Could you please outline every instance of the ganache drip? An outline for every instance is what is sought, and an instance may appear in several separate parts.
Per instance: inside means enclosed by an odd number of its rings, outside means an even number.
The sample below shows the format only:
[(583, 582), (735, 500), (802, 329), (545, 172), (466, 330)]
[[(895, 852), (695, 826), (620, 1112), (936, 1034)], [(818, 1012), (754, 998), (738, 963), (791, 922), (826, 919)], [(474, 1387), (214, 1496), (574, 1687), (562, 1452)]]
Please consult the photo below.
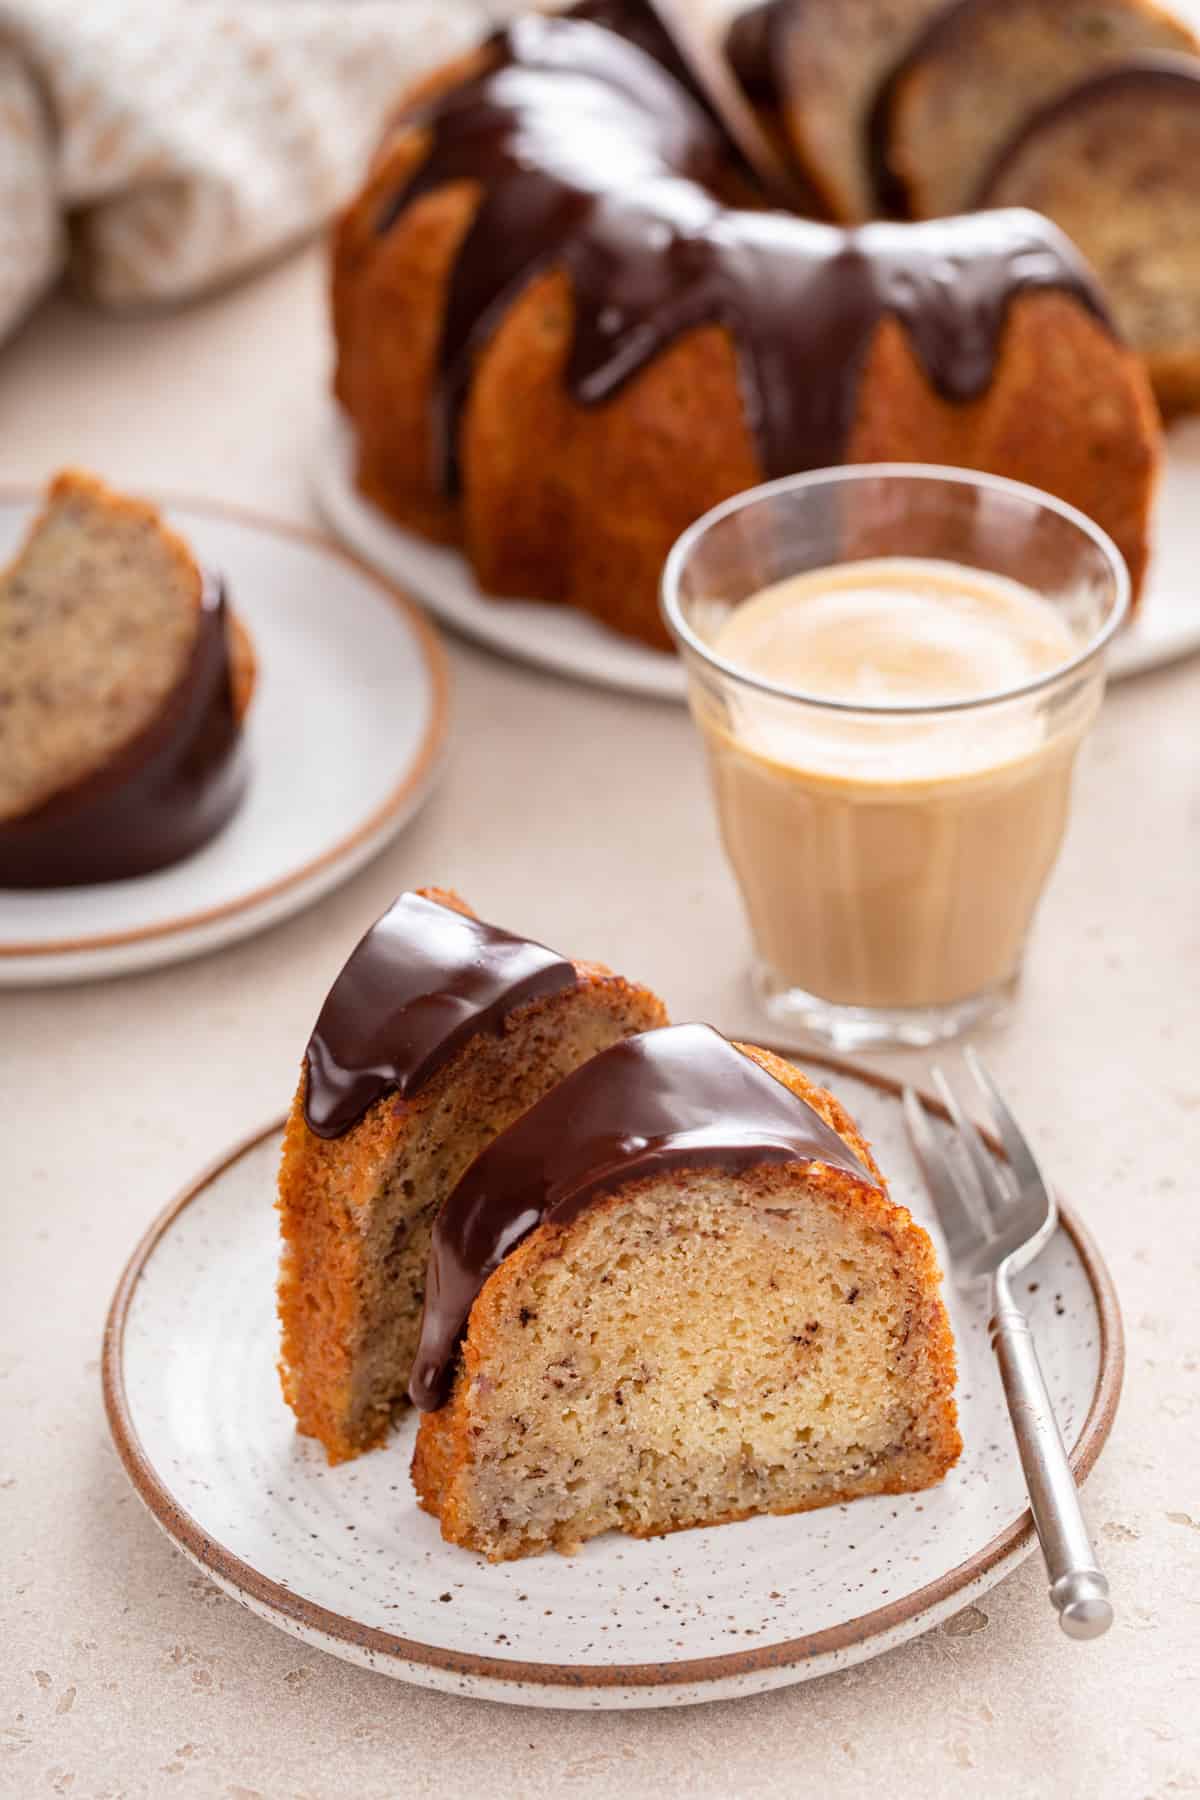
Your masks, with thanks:
[(328, 994), (307, 1047), (304, 1113), (309, 1129), (321, 1138), (335, 1139), (353, 1128), (376, 1101), (393, 1092), (404, 1098), (416, 1094), (472, 1036), (485, 1031), (499, 1032), (515, 1007), (576, 987), (575, 965), (538, 943), (518, 937), (413, 892), (402, 895), (358, 944)]
[(709, 1026), (689, 1024), (634, 1035), (605, 1050), (565, 1078), (484, 1150), (449, 1196), (434, 1224), (420, 1339), (410, 1385), (410, 1398), (422, 1410), (436, 1410), (446, 1400), (456, 1348), (475, 1299), (490, 1275), (539, 1223), (570, 1224), (596, 1197), (638, 1179), (687, 1168), (716, 1168), (732, 1173), (767, 1164), (820, 1164), (875, 1186), (873, 1178), (846, 1143), (815, 1109)]
[(704, 324), (727, 326), (737, 347), (744, 404), (765, 475), (776, 476), (840, 462), (855, 416), (859, 374), (880, 320), (891, 315), (904, 325), (931, 385), (948, 401), (979, 398), (992, 377), (1007, 311), (1016, 294), (1038, 289), (1067, 290), (1103, 321), (1107, 315), (1084, 264), (1060, 232), (1033, 213), (1016, 210), (902, 226), (879, 222), (850, 232), (780, 212), (736, 210), (718, 198), (730, 161), (721, 132), (690, 94), (639, 46), (586, 19), (530, 16), (494, 37), (486, 70), (404, 118), (430, 134), (429, 148), (414, 175), (384, 207), (376, 226), (384, 234), (418, 197), (459, 180), (478, 183), (483, 195), (453, 264), (443, 324), (434, 411), (435, 467), (447, 492), (457, 488), (456, 444), (475, 359), (521, 291), (545, 268), (564, 269), (574, 297), (574, 328), (565, 374), (568, 391), (581, 406), (602, 405), (681, 334)]

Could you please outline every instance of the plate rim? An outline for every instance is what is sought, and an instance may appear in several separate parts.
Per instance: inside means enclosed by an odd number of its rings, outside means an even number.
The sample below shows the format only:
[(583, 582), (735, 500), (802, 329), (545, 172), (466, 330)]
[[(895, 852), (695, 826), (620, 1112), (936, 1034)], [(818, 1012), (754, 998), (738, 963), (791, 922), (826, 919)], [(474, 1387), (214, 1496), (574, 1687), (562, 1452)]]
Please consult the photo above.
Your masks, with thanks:
[[(285, 1128), (286, 1115), (238, 1141), (174, 1197), (141, 1236), (120, 1277), (105, 1321), (101, 1359), (103, 1400), (113, 1442), (134, 1489), (164, 1532), (187, 1556), (229, 1592), (246, 1596), (253, 1610), (290, 1628), (331, 1640), (330, 1647), (478, 1681), (554, 1690), (632, 1688), (643, 1690), (720, 1682), (770, 1672), (850, 1649), (888, 1635), (970, 1587), (997, 1567), (1030, 1551), (1036, 1538), (1030, 1509), (964, 1561), (915, 1591), (858, 1617), (781, 1643), (701, 1658), (625, 1664), (538, 1663), (443, 1648), (371, 1627), (304, 1597), (263, 1574), (215, 1541), (177, 1501), (148, 1457), (134, 1425), (124, 1381), (124, 1334), (135, 1290), (157, 1246), (183, 1211), (231, 1166)], [(1060, 1224), (1072, 1242), (1095, 1299), (1099, 1324), (1099, 1366), (1095, 1388), (1069, 1460), (1078, 1485), (1089, 1475), (1111, 1431), (1121, 1393), (1125, 1361), (1124, 1328), (1114, 1282), (1094, 1240), (1076, 1213), (1059, 1199)], [(899, 1099), (905, 1083), (850, 1060), (793, 1048), (789, 1054), (832, 1075), (853, 1078)], [(935, 1097), (921, 1093), (925, 1106), (944, 1119), (946, 1110)]]
[[(234, 502), (196, 496), (149, 486), (143, 491), (158, 505), (228, 520), (287, 538), (334, 555), (380, 591), (407, 622), (430, 688), (430, 718), (420, 742), (393, 790), (352, 831), (294, 869), (229, 901), (126, 930), (42, 941), (0, 942), (0, 960), (10, 964), (43, 957), (81, 956), (191, 932), (251, 910), (308, 881), (382, 831), (403, 809), (428, 779), (445, 745), (448, 731), (451, 681), (448, 655), (438, 631), (416, 598), (341, 542), (314, 527), (286, 520)], [(44, 490), (31, 483), (0, 483), (0, 505), (37, 504)]]

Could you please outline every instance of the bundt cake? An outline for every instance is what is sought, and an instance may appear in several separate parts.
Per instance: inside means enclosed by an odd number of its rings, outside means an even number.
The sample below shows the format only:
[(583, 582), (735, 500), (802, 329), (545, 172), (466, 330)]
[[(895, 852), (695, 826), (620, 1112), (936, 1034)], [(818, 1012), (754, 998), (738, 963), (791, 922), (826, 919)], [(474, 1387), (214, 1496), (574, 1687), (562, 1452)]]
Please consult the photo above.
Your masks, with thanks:
[(915, 226), (869, 225), (855, 231), (727, 203), (746, 186), (712, 117), (654, 56), (622, 34), (588, 18), (527, 16), (421, 86), (402, 109), (336, 232), (332, 265), (337, 395), (354, 431), (359, 488), (402, 524), (463, 547), (488, 592), (574, 603), (627, 635), (668, 646), (656, 599), (661, 565), (675, 536), (709, 506), (767, 477), (841, 461), (914, 460), (981, 468), (1044, 486), (1098, 519), (1141, 578), (1158, 448), (1157, 417), (1141, 363), (1114, 340), (1096, 286), (1082, 261), (1055, 227), (1023, 211)]
[(903, 212), (920, 219), (957, 212), (972, 204), (982, 176), (998, 150), (1038, 106), (1107, 65), (1141, 51), (1195, 52), (1199, 47), (1192, 30), (1147, 0), (961, 0), (940, 11), (902, 58), (881, 91), (873, 138), (886, 167), (889, 193), (900, 197)]
[(729, 1042), (707, 1026), (681, 1025), (627, 1038), (576, 1070), (488, 1146), (461, 1179), (434, 1223), (427, 1297), (411, 1390), (422, 1416), (412, 1470), (421, 1505), (439, 1518), (444, 1538), (499, 1560), (577, 1545), (610, 1528), (644, 1536), (766, 1512), (791, 1513), (865, 1495), (918, 1490), (939, 1480), (959, 1456), (953, 1345), (930, 1239), (890, 1197), (868, 1147), (840, 1103), (774, 1054)]
[(847, 225), (868, 221), (881, 210), (869, 154), (869, 134), (877, 94), (900, 57), (931, 19), (944, 9), (945, 0), (853, 0), (767, 0), (737, 15), (729, 27), (725, 46), (734, 71), (767, 128), (785, 142), (816, 195), (819, 215)]
[(433, 889), (403, 894), (362, 940), (331, 987), (309, 1043), (283, 1146), (278, 1198), (283, 1248), (278, 1300), (282, 1331), (281, 1379), (301, 1431), (320, 1440), (331, 1463), (341, 1462), (378, 1443), (386, 1433), (393, 1404), (405, 1395), (420, 1317), (431, 1226), (439, 1207), (479, 1151), (564, 1075), (623, 1036), (661, 1024), (666, 1016), (657, 997), (597, 964), (576, 962), (480, 921), (456, 894)]
[(207, 842), (230, 818), (245, 786), (241, 725), (254, 683), (253, 656), (244, 630), (231, 618), (221, 581), (202, 572), (187, 546), (147, 503), (117, 494), (91, 475), (65, 470), (51, 484), (46, 502), (15, 559), (0, 578), (0, 888), (72, 885), (139, 876), (178, 860)]
[(980, 206), (1030, 205), (1054, 220), (1072, 237), (1096, 269), (1123, 336), (1145, 359), (1159, 403), (1167, 413), (1200, 407), (1200, 195), (1195, 182), (1200, 163), (1200, 59), (1162, 54), (1130, 59), (1079, 84), (1035, 114), (1001, 152), (974, 197)]

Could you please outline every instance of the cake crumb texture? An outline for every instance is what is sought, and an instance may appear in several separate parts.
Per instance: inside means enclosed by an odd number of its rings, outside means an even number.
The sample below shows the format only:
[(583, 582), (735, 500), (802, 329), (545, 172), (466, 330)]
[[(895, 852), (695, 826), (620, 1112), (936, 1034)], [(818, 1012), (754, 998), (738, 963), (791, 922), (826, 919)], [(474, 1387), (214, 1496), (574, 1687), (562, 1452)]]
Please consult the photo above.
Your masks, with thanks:
[(933, 1246), (905, 1209), (890, 1202), (866, 1144), (839, 1103), (776, 1056), (740, 1046), (825, 1117), (859, 1156), (879, 1186), (815, 1164), (762, 1165), (735, 1178), (715, 1169), (647, 1176), (593, 1203), (570, 1225), (541, 1224), (490, 1276), (474, 1305), (451, 1398), (440, 1411), (422, 1416), (412, 1470), (421, 1505), (440, 1519), (444, 1538), (499, 1561), (552, 1549), (567, 1552), (610, 1528), (643, 1537), (765, 1513), (798, 1512), (865, 1495), (914, 1491), (940, 1480), (961, 1452), (954, 1399), (955, 1357)]

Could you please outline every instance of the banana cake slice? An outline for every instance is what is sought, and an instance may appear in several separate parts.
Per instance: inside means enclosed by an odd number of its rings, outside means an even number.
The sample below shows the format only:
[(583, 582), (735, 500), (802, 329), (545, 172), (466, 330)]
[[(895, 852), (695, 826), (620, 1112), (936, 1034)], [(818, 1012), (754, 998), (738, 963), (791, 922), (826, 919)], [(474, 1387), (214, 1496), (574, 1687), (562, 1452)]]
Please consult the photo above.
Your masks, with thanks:
[(1150, 0), (957, 0), (937, 13), (880, 90), (872, 131), (888, 191), (914, 219), (956, 213), (972, 205), (979, 182), (998, 150), (1036, 110), (1087, 77), (1130, 56), (1149, 51), (1197, 52), (1197, 39), (1187, 24)]
[(1096, 271), (1117, 324), (1129, 345), (1144, 358), (1159, 403), (1167, 414), (1200, 407), (1200, 196), (1194, 174), (1200, 163), (1200, 58), (1162, 53), (1129, 59), (1077, 85), (1035, 114), (1000, 153), (974, 199), (982, 206), (1028, 205), (1053, 220), (1075, 241)]
[(247, 636), (229, 612), (222, 583), (202, 570), (183, 539), (164, 525), (155, 507), (115, 492), (91, 475), (69, 469), (56, 477), (17, 557), (0, 576), (0, 887), (79, 885), (145, 874), (188, 855), (215, 835), (233, 813), (245, 786), (241, 725), (254, 684), (253, 656)]
[(394, 1406), (404, 1401), (420, 1320), (431, 1229), (441, 1204), (479, 1152), (562, 1077), (623, 1037), (666, 1021), (657, 996), (597, 963), (577, 962), (484, 922), (449, 890), (405, 892), (365, 936), (335, 980), (309, 1042), (284, 1140), (278, 1198), (283, 1246), (277, 1301), (282, 1327), (281, 1384), (301, 1431), (320, 1440), (331, 1463), (342, 1462), (383, 1441)]
[(696, 1024), (649, 1031), (614, 1046), (576, 1070), (480, 1154), (434, 1223), (426, 1302), (411, 1395), (423, 1410), (412, 1470), (421, 1505), (440, 1519), (443, 1537), (498, 1561), (579, 1544), (612, 1528), (640, 1536), (924, 1488), (940, 1479), (958, 1458), (954, 1348), (930, 1238), (890, 1196), (866, 1143), (840, 1102), (779, 1057)]
[(766, 0), (735, 15), (725, 40), (732, 68), (768, 130), (783, 138), (818, 199), (817, 214), (843, 224), (863, 223), (880, 211), (870, 152), (870, 123), (876, 95), (895, 65), (946, 0), (785, 0)]

